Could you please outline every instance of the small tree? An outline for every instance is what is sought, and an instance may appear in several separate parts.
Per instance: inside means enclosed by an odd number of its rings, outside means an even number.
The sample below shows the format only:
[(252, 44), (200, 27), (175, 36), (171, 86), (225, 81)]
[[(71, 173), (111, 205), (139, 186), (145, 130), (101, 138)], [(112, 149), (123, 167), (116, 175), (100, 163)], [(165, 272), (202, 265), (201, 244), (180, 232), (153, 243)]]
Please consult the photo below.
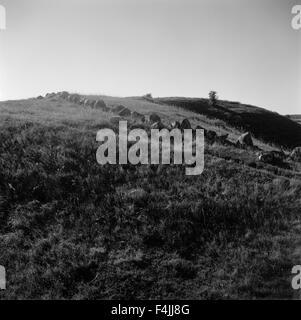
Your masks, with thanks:
[(209, 104), (213, 106), (215, 106), (217, 103), (218, 98), (217, 93), (216, 91), (210, 91), (209, 94)]

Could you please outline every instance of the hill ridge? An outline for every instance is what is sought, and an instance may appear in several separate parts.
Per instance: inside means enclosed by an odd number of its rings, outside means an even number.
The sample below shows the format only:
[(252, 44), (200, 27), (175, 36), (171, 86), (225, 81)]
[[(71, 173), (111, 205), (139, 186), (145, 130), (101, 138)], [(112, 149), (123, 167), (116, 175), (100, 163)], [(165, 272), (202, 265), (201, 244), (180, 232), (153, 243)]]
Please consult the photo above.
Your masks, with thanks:
[(222, 120), (232, 127), (241, 129), (246, 131), (250, 131), (255, 137), (264, 141), (288, 148), (293, 148), (301, 145), (301, 125), (287, 117), (261, 107), (254, 106), (237, 102), (233, 102), (224, 100), (219, 100), (215, 106), (211, 106), (208, 99), (202, 98), (168, 97), (163, 98), (155, 98), (154, 101), (175, 106), (214, 118)]

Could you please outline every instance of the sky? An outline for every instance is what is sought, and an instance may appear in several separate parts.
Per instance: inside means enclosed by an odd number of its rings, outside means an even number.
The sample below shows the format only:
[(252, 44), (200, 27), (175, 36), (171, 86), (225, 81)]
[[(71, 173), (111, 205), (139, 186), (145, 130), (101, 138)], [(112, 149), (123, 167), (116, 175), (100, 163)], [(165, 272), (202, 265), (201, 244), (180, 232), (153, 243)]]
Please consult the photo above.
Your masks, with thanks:
[(301, 114), (301, 30), (294, 30), (291, 26), (292, 15), (291, 10), (294, 5), (301, 4), (301, 0), (0, 0), (0, 4), (6, 8), (6, 30), (0, 30), (0, 100), (28, 98), (49, 92), (65, 90), (85, 94), (100, 94), (118, 96), (132, 96), (150, 93), (154, 96), (174, 96), (207, 97), (210, 90), (216, 90), (220, 98), (259, 106), (284, 114)]

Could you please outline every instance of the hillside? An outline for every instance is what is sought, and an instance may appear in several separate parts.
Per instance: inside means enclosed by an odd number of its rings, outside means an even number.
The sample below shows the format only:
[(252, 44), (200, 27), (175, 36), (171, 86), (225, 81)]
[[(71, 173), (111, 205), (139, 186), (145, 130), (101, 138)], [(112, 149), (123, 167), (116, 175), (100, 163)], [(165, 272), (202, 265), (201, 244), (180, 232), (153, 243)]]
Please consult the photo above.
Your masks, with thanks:
[(288, 118), (296, 122), (301, 125), (301, 115), (287, 115)]
[[(225, 111), (213, 111), (203, 103), (206, 112), (195, 112), (183, 102), (184, 109), (169, 99), (147, 101), (142, 97), (122, 98), (99, 96), (84, 96), (90, 99), (103, 99), (109, 110), (105, 111), (74, 103), (55, 95), (47, 98), (0, 102), (0, 265), (5, 266), (8, 276), (7, 291), (0, 291), (0, 299), (194, 299), (293, 298), (290, 281), (292, 266), (300, 263), (300, 257), (296, 255), (300, 234), (301, 164), (286, 158), (284, 165), (273, 165), (258, 161), (255, 148), (239, 148), (233, 144), (244, 130), (230, 125), (226, 114), (233, 112), (245, 118), (250, 111), (257, 115), (249, 118), (249, 126), (259, 114), (268, 114), (274, 124), (279, 120), (288, 125), (279, 115), (271, 116), (268, 111), (239, 108), (240, 112), (224, 105)], [(228, 144), (205, 140), (205, 170), (200, 176), (186, 176), (182, 165), (159, 166), (139, 165), (110, 165), (100, 166), (96, 161), (96, 133), (99, 129), (107, 127), (117, 130), (117, 125), (110, 120), (114, 115), (113, 108), (119, 104), (145, 115), (155, 112), (167, 126), (174, 120), (189, 119), (193, 127), (199, 125), (220, 135), (228, 133)], [(254, 138), (254, 144), (263, 151), (275, 149), (270, 143)], [(149, 122), (140, 123), (128, 116), (129, 127), (140, 127), (150, 130)], [(281, 127), (277, 127), (283, 141), (285, 136)], [(200, 106), (200, 99), (189, 106)], [(300, 130), (296, 123), (292, 130)]]
[(169, 98), (158, 98), (154, 100), (161, 103), (180, 107), (194, 112), (225, 121), (230, 126), (251, 132), (257, 138), (276, 145), (291, 148), (301, 145), (301, 125), (294, 119), (283, 116), (265, 109), (236, 102), (225, 101), (219, 100), (216, 106), (210, 106), (208, 99), (171, 97)]

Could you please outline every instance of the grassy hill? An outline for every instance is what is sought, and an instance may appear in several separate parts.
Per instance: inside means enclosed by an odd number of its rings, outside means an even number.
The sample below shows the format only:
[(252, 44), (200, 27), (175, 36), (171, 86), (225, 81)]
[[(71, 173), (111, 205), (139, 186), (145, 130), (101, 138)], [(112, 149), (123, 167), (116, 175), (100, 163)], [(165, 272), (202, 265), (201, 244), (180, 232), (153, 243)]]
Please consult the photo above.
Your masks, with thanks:
[(288, 118), (296, 122), (301, 125), (301, 115), (287, 115)]
[(210, 105), (208, 99), (186, 98), (171, 97), (169, 98), (159, 98), (154, 100), (166, 104), (180, 107), (201, 114), (205, 115), (211, 118), (220, 119), (224, 121), (229, 125), (242, 130), (249, 131), (257, 138), (268, 142), (290, 148), (293, 148), (301, 145), (301, 126), (298, 121), (294, 121), (295, 119), (282, 116), (277, 113), (261, 108), (236, 102), (225, 101), (219, 100), (216, 106)]
[[(95, 140), (97, 130), (106, 127), (117, 128), (109, 121), (113, 113), (89, 108), (56, 97), (47, 99), (30, 99), (0, 103), (0, 262), (7, 270), (7, 291), (0, 291), (0, 298), (51, 299), (143, 299), (158, 298), (171, 299), (291, 298), (293, 294), (290, 283), (292, 265), (301, 263), (294, 253), (299, 241), (301, 185), (301, 164), (289, 161), (285, 168), (258, 162), (255, 151), (217, 143), (205, 145), (205, 170), (201, 176), (185, 176), (183, 165), (160, 166), (156, 169), (146, 165), (135, 166), (99, 165), (95, 157), (98, 144)], [(152, 102), (139, 98), (101, 97), (109, 107), (120, 104), (144, 114), (157, 112), (165, 123), (189, 117), (193, 126), (200, 125), (219, 134), (228, 133), (230, 141), (235, 141), (242, 131), (228, 124), (228, 119), (173, 105), (168, 100)], [(274, 146), (254, 138), (256, 145), (265, 150), (272, 150)], [(138, 125), (129, 119), (129, 127)]]

